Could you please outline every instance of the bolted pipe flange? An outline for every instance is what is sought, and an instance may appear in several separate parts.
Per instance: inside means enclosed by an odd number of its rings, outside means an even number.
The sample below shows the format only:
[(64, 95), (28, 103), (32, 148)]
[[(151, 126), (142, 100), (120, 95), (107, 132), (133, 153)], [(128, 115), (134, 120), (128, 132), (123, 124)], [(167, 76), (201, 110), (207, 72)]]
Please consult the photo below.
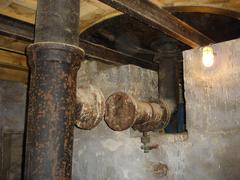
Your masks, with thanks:
[(122, 92), (118, 92), (113, 94), (107, 99), (106, 104), (105, 121), (110, 128), (116, 131), (120, 131), (125, 130), (132, 126), (135, 122), (137, 117), (136, 106), (137, 108), (137, 103), (133, 97), (128, 95), (128, 94)]
[(141, 132), (145, 132), (152, 131), (156, 129), (160, 129), (166, 127), (169, 121), (171, 112), (167, 109), (167, 105), (161, 101), (159, 104), (155, 103), (140, 102), (136, 100), (131, 96), (126, 93), (122, 92), (118, 92), (113, 94), (108, 98), (106, 102), (106, 106), (105, 121), (110, 128), (116, 131), (120, 131), (125, 130), (131, 127)]
[(101, 121), (104, 117), (105, 111), (105, 99), (102, 92), (98, 89), (90, 85), (89, 87), (85, 87), (85, 88), (82, 87), (77, 89), (77, 98), (76, 113), (76, 117), (75, 124), (78, 128), (86, 130), (89, 130), (97, 126)]
[(159, 103), (145, 103), (143, 104), (148, 104), (152, 109), (151, 113), (148, 114), (148, 120), (141, 119), (145, 121), (141, 123), (135, 123), (132, 128), (141, 132), (146, 132), (153, 131), (157, 129), (162, 129), (166, 128), (170, 120), (171, 116), (171, 111), (168, 104), (165, 101), (161, 100), (160, 99)]
[[(37, 42), (39, 43), (30, 44), (27, 48), (28, 62), (32, 72), (36, 74), (41, 73), (47, 73), (48, 70), (47, 70), (50, 65), (50, 62), (52, 66), (56, 66), (60, 68), (63, 68), (66, 73), (71, 74), (72, 79), (76, 79), (77, 72), (79, 69), (81, 65), (81, 63), (85, 56), (85, 54), (84, 50), (76, 46), (63, 43), (47, 42)], [(58, 71), (54, 71), (55, 75), (64, 75), (61, 70), (58, 69)], [(40, 67), (39, 73), (35, 71), (36, 67)]]
[[(80, 66), (80, 64), (83, 58), (84, 60), (85, 53), (83, 49), (77, 46), (63, 43), (55, 42), (37, 42), (39, 43), (30, 44), (27, 48), (27, 54), (29, 58), (29, 60), (33, 60), (34, 61), (39, 59), (50, 62), (56, 62), (70, 64), (74, 64), (74, 62), (78, 63)], [(64, 59), (61, 58), (63, 55)]]

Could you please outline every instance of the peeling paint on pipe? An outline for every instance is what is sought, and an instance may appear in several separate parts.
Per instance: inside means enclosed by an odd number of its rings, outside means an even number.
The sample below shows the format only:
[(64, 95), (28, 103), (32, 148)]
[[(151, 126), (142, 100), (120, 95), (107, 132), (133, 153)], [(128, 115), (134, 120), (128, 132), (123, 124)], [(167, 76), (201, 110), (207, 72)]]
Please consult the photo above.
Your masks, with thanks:
[(171, 112), (168, 107), (168, 106), (165, 102), (161, 101), (158, 103), (154, 103), (140, 102), (136, 100), (131, 96), (126, 93), (122, 92), (118, 92), (113, 94), (107, 99), (106, 104), (105, 122), (107, 123), (110, 128), (116, 131), (120, 131), (125, 130), (131, 127), (141, 132), (145, 132), (152, 131), (156, 129), (161, 129), (167, 126), (170, 118)]
[(77, 88), (77, 102), (76, 109), (77, 107), (76, 114), (77, 112), (76, 117), (75, 124), (78, 128), (82, 129), (89, 130), (95, 127), (104, 119), (105, 109), (105, 99), (100, 89), (98, 89), (92, 86), (87, 87)]

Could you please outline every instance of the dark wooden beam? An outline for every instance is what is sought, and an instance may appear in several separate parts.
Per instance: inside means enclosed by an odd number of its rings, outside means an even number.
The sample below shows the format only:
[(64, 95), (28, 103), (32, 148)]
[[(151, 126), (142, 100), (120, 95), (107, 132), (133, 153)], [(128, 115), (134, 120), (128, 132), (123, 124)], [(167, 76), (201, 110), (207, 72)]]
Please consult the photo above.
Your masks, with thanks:
[(5, 50), (1, 50), (0, 48), (0, 66), (3, 67), (16, 70), (28, 72), (27, 62), (26, 60), (26, 56), (24, 55), (11, 52)]
[(8, 17), (4, 15), (0, 15), (0, 35), (7, 36), (17, 40), (22, 40), (26, 41), (33, 42), (34, 38), (34, 27), (32, 24), (28, 23), (19, 20), (13, 19), (15, 18)]
[[(147, 61), (143, 59), (137, 58), (130, 55), (107, 48), (101, 45), (96, 44), (80, 39), (79, 42), (79, 46), (85, 50), (86, 54), (86, 59), (89, 60), (94, 60), (99, 61), (110, 64), (132, 64), (145, 68), (157, 71), (158, 70), (158, 66), (155, 62)], [(2, 36), (9, 37), (5, 39), (13, 39), (25, 43), (26, 45), (32, 43), (34, 40), (34, 25), (32, 24), (26, 23), (6, 16), (0, 15), (0, 37)], [(3, 48), (1, 49), (4, 49), (4, 44), (0, 44)], [(22, 52), (24, 52), (24, 49), (22, 49)], [(17, 51), (19, 54), (19, 49)], [(9, 49), (9, 46), (6, 47)], [(6, 42), (5, 43), (7, 46)]]
[(226, 9), (215, 7), (211, 7), (200, 5), (196, 6), (198, 5), (191, 6), (184, 5), (180, 6), (168, 6), (163, 8), (172, 13), (179, 12), (192, 12), (197, 13), (195, 12), (202, 13), (207, 13), (211, 14), (222, 15), (234, 18), (236, 19), (240, 19), (240, 12), (237, 12), (232, 10)]
[(8, 50), (1, 50), (0, 48), (0, 79), (2, 80), (15, 81), (25, 83), (27, 83), (28, 79), (28, 69), (26, 57), (25, 55), (15, 53), (7, 51)]
[(101, 45), (95, 44), (88, 41), (80, 40), (79, 42), (79, 46), (84, 49), (86, 54), (86, 58), (89, 60), (93, 60), (100, 61), (105, 63), (109, 63), (118, 65), (125, 64), (133, 64), (138, 66), (156, 71), (158, 71), (157, 63), (152, 62), (137, 58), (127, 54), (117, 51), (107, 48)]
[(157, 6), (146, 0), (98, 0), (114, 8), (135, 18), (141, 21), (146, 23), (152, 27), (156, 28), (164, 32), (174, 38), (188, 45), (193, 48), (210, 44), (215, 42), (203, 34), (186, 23), (177, 18), (167, 11)]

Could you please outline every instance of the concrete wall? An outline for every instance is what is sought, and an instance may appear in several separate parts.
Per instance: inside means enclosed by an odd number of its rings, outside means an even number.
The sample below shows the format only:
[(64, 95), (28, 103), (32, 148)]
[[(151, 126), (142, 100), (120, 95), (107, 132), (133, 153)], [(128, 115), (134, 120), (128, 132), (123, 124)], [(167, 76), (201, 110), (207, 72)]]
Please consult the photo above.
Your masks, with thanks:
[[(204, 67), (201, 60), (202, 53), (202, 49), (196, 49), (184, 52), (184, 67), (186, 108), (187, 116), (187, 127), (190, 139), (188, 141), (192, 143), (193, 147), (188, 149), (189, 153), (186, 160), (187, 160), (185, 171), (189, 172), (189, 171), (192, 166), (196, 170), (195, 175), (195, 179), (239, 179), (240, 175), (240, 152), (239, 154), (240, 146), (240, 93), (239, 89), (240, 79), (240, 53), (239, 49), (240, 45), (240, 39), (235, 40), (212, 45), (215, 56), (215, 60), (213, 66), (209, 68)], [(194, 177), (194, 174), (189, 174), (189, 177)]]
[[(140, 138), (130, 131), (120, 132), (112, 132), (103, 122), (95, 129), (91, 131), (84, 131), (75, 129), (75, 136), (73, 170), (73, 180), (82, 180), (151, 180), (162, 179), (177, 180), (181, 179), (185, 180), (220, 179), (232, 180), (239, 179), (240, 173), (240, 109), (239, 105), (240, 99), (239, 83), (240, 75), (240, 65), (239, 61), (240, 53), (239, 49), (240, 45), (240, 40), (236, 40), (214, 45), (215, 58), (216, 62), (212, 68), (204, 68), (201, 63), (201, 49), (196, 49), (184, 52), (185, 97), (186, 101), (187, 121), (188, 137), (186, 134), (172, 135), (161, 134), (156, 132), (152, 134), (152, 143), (160, 145), (158, 150), (154, 150), (148, 154), (144, 154), (140, 149)], [(96, 72), (96, 79), (90, 82), (103, 90), (106, 97), (112, 92), (118, 90), (123, 90), (132, 94), (136, 97), (145, 99), (154, 100), (157, 98), (156, 74), (155, 73), (132, 66), (125, 66), (118, 68), (107, 68)], [(87, 72), (91, 75), (92, 68)], [(83, 84), (88, 78), (82, 80)], [(166, 166), (168, 168), (166, 177)]]
[(1, 153), (0, 160), (0, 179), (3, 180), (9, 179), (14, 180), (20, 179), (21, 175), (22, 155), (23, 140), (23, 136), (25, 116), (26, 92), (27, 86), (23, 84), (19, 83), (12, 82), (6, 81), (0, 81), (0, 155)]
[[(122, 132), (115, 132), (108, 128), (103, 120), (99, 126), (90, 131), (86, 131), (75, 128), (73, 167), (73, 180), (114, 180), (129, 179), (133, 180), (144, 179), (151, 179), (152, 172), (151, 163), (160, 163), (154, 158), (147, 158), (151, 154), (146, 155), (140, 148), (141, 144), (139, 138), (141, 134), (129, 130)], [(115, 67), (93, 62), (87, 62), (83, 65), (88, 70), (81, 69), (78, 75), (78, 85), (89, 83), (101, 89), (106, 98), (112, 94), (113, 92), (122, 91), (126, 92), (141, 100), (157, 101), (158, 97), (158, 76), (157, 72), (147, 70), (134, 66), (130, 65)], [(145, 168), (149, 165), (149, 170)]]
[[(240, 109), (239, 105), (240, 99), (239, 83), (240, 79), (240, 66), (239, 62), (240, 53), (239, 49), (240, 45), (240, 40), (236, 40), (214, 45), (214, 50), (216, 54), (216, 63), (213, 68), (208, 69), (203, 67), (201, 63), (201, 49), (196, 49), (184, 52), (184, 62), (185, 92), (187, 116), (187, 125), (188, 133), (167, 135), (159, 132), (152, 133), (151, 140), (151, 144), (159, 144), (159, 149), (153, 150), (145, 155), (140, 148), (140, 134), (129, 130), (122, 132), (115, 132), (108, 128), (104, 122), (101, 122), (99, 126), (90, 131), (86, 131), (75, 128), (73, 163), (73, 180), (157, 180), (161, 179), (168, 180), (200, 180), (204, 179), (219, 180), (235, 180), (240, 178), (240, 140)], [(122, 90), (131, 94), (139, 99), (153, 101), (157, 101), (157, 73), (133, 66), (124, 66), (116, 67), (94, 62), (84, 62), (78, 75), (78, 86), (89, 83), (101, 89), (107, 98), (111, 93)], [(10, 116), (1, 115), (1, 121), (8, 122), (18, 118), (24, 124), (24, 108), (20, 107), (21, 117), (16, 112), (18, 111), (12, 103), (11, 107), (7, 104), (17, 101), (16, 88), (24, 94), (27, 88), (22, 85), (9, 82), (0, 82), (1, 92), (0, 96), (1, 111), (7, 107), (7, 114)], [(2, 100), (8, 91), (12, 95), (13, 99), (8, 99), (9, 103)], [(16, 106), (24, 106), (24, 97), (19, 105)]]

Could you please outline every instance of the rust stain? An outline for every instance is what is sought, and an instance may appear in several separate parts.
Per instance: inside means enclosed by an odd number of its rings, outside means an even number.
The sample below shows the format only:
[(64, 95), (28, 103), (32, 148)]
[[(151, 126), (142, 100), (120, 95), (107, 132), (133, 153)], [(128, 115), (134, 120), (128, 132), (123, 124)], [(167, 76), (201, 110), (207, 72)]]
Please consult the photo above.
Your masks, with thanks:
[(60, 43), (36, 43), (29, 46), (27, 50), (29, 58), (29, 63), (31, 71), (29, 96), (27, 130), (26, 151), (26, 179), (33, 179), (37, 177), (40, 179), (70, 179), (71, 173), (73, 141), (73, 132), (75, 116), (76, 96), (76, 77), (77, 71), (84, 56), (84, 52), (80, 48), (73, 46)]
[(89, 130), (95, 127), (103, 120), (105, 112), (105, 99), (101, 91), (92, 86), (87, 87), (83, 88), (78, 88), (77, 91), (77, 97), (76, 116), (75, 125), (78, 127), (82, 129)]
[(131, 96), (126, 93), (122, 92), (118, 92), (113, 94), (107, 99), (106, 104), (105, 122), (107, 123), (110, 128), (116, 131), (120, 131), (125, 130), (131, 127), (141, 132), (145, 132), (152, 131), (156, 129), (160, 129), (166, 127), (169, 121), (171, 112), (167, 108), (166, 104), (164, 104), (161, 100), (158, 104), (156, 103), (140, 102), (136, 100)]
[(158, 177), (156, 178), (161, 178), (166, 176), (168, 171), (168, 167), (167, 165), (160, 162), (154, 163), (156, 162), (149, 162), (148, 164), (147, 162), (147, 167), (146, 167), (148, 171), (152, 172), (154, 176)]

